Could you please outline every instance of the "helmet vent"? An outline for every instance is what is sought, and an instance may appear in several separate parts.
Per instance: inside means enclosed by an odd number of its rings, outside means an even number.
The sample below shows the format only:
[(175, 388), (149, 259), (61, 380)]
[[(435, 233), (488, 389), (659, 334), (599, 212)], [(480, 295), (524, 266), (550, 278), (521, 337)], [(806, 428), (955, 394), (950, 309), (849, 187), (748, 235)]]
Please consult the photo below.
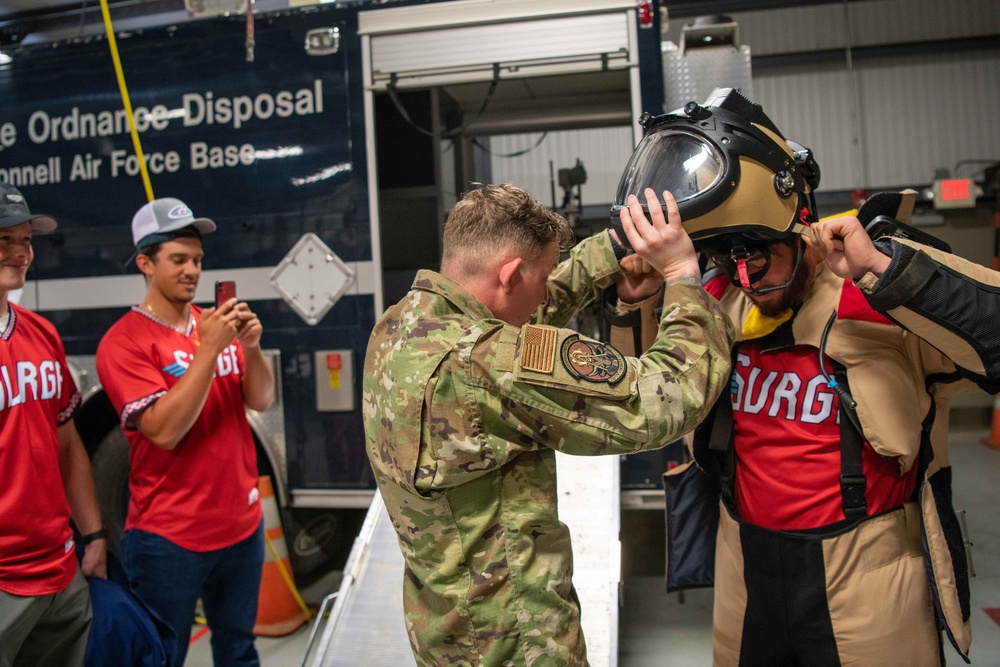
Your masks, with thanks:
[(795, 184), (795, 180), (793, 176), (790, 172), (782, 170), (775, 174), (774, 179), (775, 189), (782, 198), (788, 198), (794, 190)]

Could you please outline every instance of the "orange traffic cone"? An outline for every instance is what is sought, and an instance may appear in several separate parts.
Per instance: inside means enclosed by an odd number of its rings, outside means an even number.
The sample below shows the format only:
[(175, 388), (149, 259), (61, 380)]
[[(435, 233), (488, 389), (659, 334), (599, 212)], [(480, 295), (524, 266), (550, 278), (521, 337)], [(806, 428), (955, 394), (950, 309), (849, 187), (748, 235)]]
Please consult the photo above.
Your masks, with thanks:
[(984, 444), (990, 447), (1000, 449), (1000, 393), (995, 398), (993, 411), (991, 432), (988, 438), (983, 440)]
[(265, 558), (259, 595), (257, 618), (254, 633), (261, 636), (281, 636), (289, 634), (308, 620), (310, 614), (295, 585), (270, 476), (261, 476), (258, 483), (265, 527)]

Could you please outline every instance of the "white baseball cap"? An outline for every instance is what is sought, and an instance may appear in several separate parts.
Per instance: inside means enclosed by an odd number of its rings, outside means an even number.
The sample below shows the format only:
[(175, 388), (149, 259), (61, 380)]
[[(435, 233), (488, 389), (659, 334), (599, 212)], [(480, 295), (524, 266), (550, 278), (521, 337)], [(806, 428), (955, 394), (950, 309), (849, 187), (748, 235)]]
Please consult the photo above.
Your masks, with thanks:
[(217, 228), (216, 224), (209, 218), (195, 218), (188, 206), (178, 199), (169, 197), (156, 199), (142, 206), (132, 218), (132, 232), (134, 245), (138, 249), (173, 239), (173, 232), (192, 225), (202, 234), (214, 232)]

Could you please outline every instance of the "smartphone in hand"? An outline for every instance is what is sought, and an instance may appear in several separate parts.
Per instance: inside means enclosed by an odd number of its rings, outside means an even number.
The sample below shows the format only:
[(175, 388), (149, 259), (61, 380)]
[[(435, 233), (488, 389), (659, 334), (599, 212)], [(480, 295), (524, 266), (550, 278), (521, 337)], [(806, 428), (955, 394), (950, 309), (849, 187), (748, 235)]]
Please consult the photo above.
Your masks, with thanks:
[(235, 281), (216, 281), (215, 285), (216, 303), (217, 308), (230, 299), (236, 297), (236, 286)]

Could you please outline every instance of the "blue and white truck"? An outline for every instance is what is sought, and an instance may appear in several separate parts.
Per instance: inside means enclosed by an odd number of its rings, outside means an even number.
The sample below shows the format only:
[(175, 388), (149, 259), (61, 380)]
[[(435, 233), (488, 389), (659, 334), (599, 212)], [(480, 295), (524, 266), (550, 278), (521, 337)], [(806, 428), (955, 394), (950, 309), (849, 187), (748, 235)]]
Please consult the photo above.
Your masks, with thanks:
[[(249, 413), (262, 473), (272, 474), (297, 574), (351, 544), (374, 489), (363, 440), (360, 370), (369, 333), (379, 314), (406, 291), (416, 270), (438, 266), (440, 229), (451, 202), (474, 181), (491, 181), (486, 150), (490, 134), (617, 126), (633, 128), (642, 111), (663, 112), (659, 21), (654, 3), (625, 0), (458, 0), (446, 2), (352, 2), (210, 17), (127, 17), (114, 27), (122, 69), (154, 196), (178, 196), (199, 215), (215, 219), (219, 232), (205, 237), (206, 260), (196, 302), (210, 303), (215, 280), (231, 280), (264, 324), (263, 345), (273, 359), (280, 398), (268, 413)], [(0, 177), (23, 191), (32, 209), (58, 219), (58, 232), (35, 238), (36, 258), (20, 301), (56, 323), (85, 399), (76, 421), (92, 456), (103, 508), (111, 527), (121, 528), (127, 500), (127, 446), (94, 371), (93, 355), (103, 332), (143, 295), (142, 277), (126, 262), (133, 252), (128, 222), (147, 197), (105, 33), (68, 27), (61, 35), (4, 46), (0, 70)]]

